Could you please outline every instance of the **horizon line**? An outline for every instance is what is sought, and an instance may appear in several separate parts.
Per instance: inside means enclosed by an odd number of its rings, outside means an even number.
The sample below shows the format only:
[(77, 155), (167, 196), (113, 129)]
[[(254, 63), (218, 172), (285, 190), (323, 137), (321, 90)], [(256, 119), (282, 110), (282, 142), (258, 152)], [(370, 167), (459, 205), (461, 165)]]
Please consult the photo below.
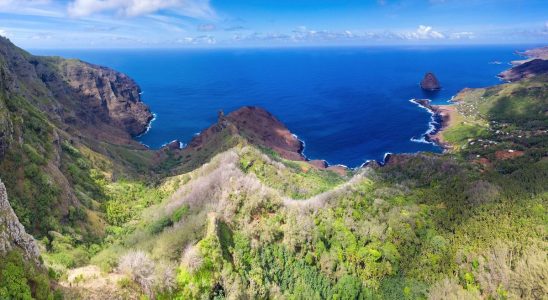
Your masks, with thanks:
[(472, 43), (468, 44), (446, 43), (426, 43), (416, 44), (406, 43), (384, 44), (321, 44), (299, 45), (292, 45), (288, 44), (280, 45), (195, 45), (176, 46), (124, 47), (27, 47), (16, 46), (28, 50), (103, 50), (205, 50), (228, 49), (293, 49), (300, 48), (304, 49), (309, 48), (380, 48), (403, 47), (452, 47), (459, 48), (485, 46), (519, 46), (548, 47), (548, 43), (538, 42), (511, 42), (509, 43)]

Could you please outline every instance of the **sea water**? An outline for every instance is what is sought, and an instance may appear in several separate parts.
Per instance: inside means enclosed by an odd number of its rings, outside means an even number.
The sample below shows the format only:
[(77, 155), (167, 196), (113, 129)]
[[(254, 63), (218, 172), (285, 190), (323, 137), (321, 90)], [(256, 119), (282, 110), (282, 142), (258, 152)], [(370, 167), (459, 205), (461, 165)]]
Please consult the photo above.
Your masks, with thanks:
[[(509, 67), (509, 61), (520, 58), (513, 52), (527, 47), (505, 46), (472, 46), (464, 47), (419, 46), (413, 47), (378, 47), (250, 49), (106, 50), (33, 50), (33, 54), (54, 55), (79, 59), (118, 70), (131, 76), (141, 87), (143, 101), (147, 103), (156, 116), (149, 131), (137, 139), (153, 149), (177, 138), (186, 144), (193, 136), (216, 121), (217, 111), (222, 109), (226, 114), (244, 105), (260, 106), (271, 112), (307, 145), (303, 153), (310, 159), (325, 159), (331, 164), (343, 164), (354, 168), (371, 159), (382, 160), (385, 153), (411, 153), (421, 151), (441, 152), (440, 148), (421, 139), (429, 128), (430, 114), (408, 100), (415, 98), (429, 98), (436, 104), (444, 104), (463, 88), (483, 87), (500, 83), (496, 75)], [(438, 93), (426, 93), (418, 86), (425, 72), (434, 72), (443, 87)]]

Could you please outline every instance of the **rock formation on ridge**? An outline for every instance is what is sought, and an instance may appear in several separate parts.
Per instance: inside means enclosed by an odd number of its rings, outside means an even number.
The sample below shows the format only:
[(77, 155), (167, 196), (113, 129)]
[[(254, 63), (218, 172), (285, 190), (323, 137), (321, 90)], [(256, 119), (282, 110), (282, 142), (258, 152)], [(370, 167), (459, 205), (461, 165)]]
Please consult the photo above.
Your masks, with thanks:
[(217, 133), (224, 129), (228, 129), (232, 133), (237, 133), (246, 138), (250, 143), (272, 149), (282, 157), (287, 159), (304, 161), (305, 159), (301, 153), (303, 145), (301, 141), (288, 130), (286, 126), (267, 111), (261, 108), (250, 106), (245, 106), (227, 115), (219, 114), (218, 122), (202, 132), (191, 140), (187, 147), (191, 149), (200, 149)]

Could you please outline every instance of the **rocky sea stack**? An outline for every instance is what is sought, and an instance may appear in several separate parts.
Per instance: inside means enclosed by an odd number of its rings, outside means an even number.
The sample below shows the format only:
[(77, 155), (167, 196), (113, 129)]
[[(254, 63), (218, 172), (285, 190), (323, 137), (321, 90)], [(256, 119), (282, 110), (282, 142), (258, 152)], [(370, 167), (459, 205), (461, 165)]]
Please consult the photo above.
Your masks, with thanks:
[(420, 83), (420, 85), (423, 90), (432, 91), (440, 90), (441, 86), (438, 80), (434, 74), (430, 72), (426, 73), (423, 79)]

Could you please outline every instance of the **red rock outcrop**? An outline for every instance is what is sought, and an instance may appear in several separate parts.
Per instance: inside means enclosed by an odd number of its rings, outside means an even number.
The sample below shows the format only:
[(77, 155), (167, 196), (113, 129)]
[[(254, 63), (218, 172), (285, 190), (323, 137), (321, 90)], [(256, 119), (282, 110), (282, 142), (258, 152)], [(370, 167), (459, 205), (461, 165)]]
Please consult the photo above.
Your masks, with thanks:
[(261, 108), (250, 106), (245, 106), (225, 116), (223, 113), (219, 113), (218, 122), (200, 133), (190, 141), (187, 148), (195, 150), (200, 150), (206, 145), (223, 131), (227, 130), (232, 134), (238, 134), (245, 138), (252, 144), (272, 149), (285, 159), (303, 161), (306, 159), (301, 153), (303, 147), (301, 141), (287, 129), (287, 127), (270, 113)]
[(225, 119), (236, 127), (241, 135), (248, 139), (251, 143), (260, 145), (272, 149), (278, 153), (284, 158), (292, 160), (306, 160), (301, 153), (303, 147), (302, 143), (296, 136), (291, 133), (287, 127), (269, 112), (261, 108), (249, 106), (245, 106), (227, 115)]

